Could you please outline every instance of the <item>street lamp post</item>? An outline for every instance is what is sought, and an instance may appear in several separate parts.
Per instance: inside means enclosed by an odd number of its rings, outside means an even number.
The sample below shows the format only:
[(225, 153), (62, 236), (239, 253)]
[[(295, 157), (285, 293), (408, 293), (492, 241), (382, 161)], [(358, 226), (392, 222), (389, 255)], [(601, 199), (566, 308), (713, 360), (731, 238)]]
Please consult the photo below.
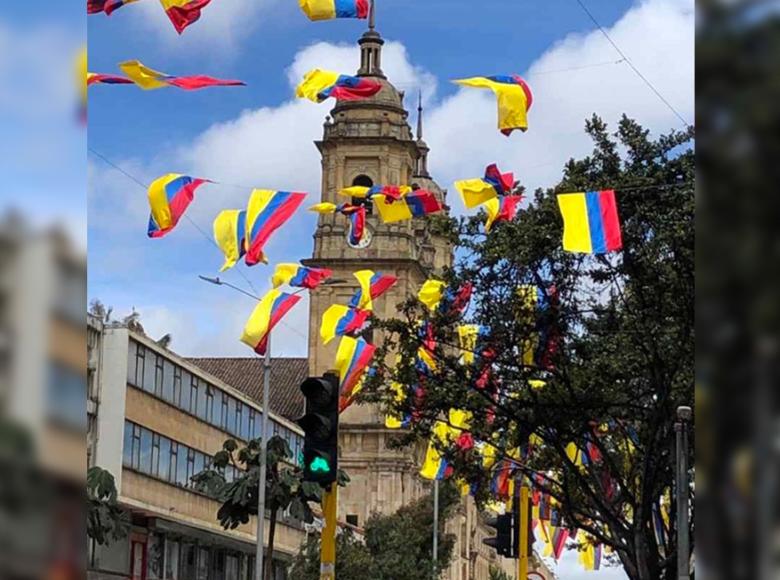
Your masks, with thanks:
[[(264, 580), (264, 556), (265, 504), (267, 468), (267, 450), (268, 428), (271, 361), (270, 355), (271, 341), (269, 333), (267, 340), (264, 363), (261, 425), (260, 474), (259, 472), (258, 494), (257, 535), (255, 580)], [(200, 275), (200, 279), (211, 284), (228, 287), (245, 295), (255, 300), (260, 300), (259, 297), (239, 287), (224, 281), (217, 277), (215, 278)], [(322, 285), (331, 285), (347, 283), (342, 279), (328, 279)], [(305, 289), (301, 289), (294, 293), (301, 293)], [(268, 554), (271, 559), (273, 554)]]
[(692, 416), (692, 409), (686, 406), (682, 406), (677, 409), (675, 426), (676, 438), (676, 468), (677, 532), (678, 558), (677, 558), (678, 580), (690, 580), (689, 515), (689, 491), (688, 468), (688, 425)]
[[(267, 462), (268, 417), (271, 363), (270, 358), (270, 337), (269, 335), (264, 360), (261, 429), (260, 471), (258, 485), (257, 543), (256, 548), (256, 580), (264, 580), (263, 572), (264, 556), (264, 550), (265, 506)], [(269, 554), (270, 559), (273, 554)]]

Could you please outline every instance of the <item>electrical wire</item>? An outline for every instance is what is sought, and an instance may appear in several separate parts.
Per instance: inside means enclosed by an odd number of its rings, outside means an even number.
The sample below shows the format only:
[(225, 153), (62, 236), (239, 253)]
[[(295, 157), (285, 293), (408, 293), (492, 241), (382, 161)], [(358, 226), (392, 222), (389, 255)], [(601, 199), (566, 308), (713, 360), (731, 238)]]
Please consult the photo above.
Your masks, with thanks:
[(660, 92), (641, 72), (633, 63), (611, 37), (587, 7), (582, 0), (575, 0), (593, 23), (622, 58), (637, 75), (656, 95), (683, 124), (689, 129), (691, 125), (677, 110)]

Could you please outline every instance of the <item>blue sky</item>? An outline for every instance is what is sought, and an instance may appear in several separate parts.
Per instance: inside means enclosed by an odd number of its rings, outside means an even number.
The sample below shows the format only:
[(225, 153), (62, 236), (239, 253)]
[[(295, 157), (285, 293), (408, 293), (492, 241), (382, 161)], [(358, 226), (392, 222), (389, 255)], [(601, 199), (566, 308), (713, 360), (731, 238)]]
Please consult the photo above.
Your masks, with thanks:
[[(137, 58), (152, 68), (172, 74), (204, 74), (245, 80), (249, 86), (187, 93), (172, 89), (147, 92), (124, 86), (97, 86), (90, 90), (89, 145), (145, 183), (167, 172), (181, 172), (222, 182), (202, 187), (187, 214), (207, 233), (218, 210), (243, 207), (252, 187), (309, 191), (312, 204), (318, 201), (321, 175), (318, 154), (312, 142), (321, 137), (323, 119), (333, 105), (293, 100), (293, 88), (305, 71), (318, 66), (352, 74), (357, 68), (357, 40), (366, 25), (358, 21), (308, 22), (293, 0), (214, 0), (201, 19), (179, 38), (154, 0), (143, 0), (108, 17), (89, 17), (90, 71), (114, 74), (119, 61)], [(378, 28), (386, 40), (383, 68), (392, 82), (410, 95), (424, 92), (431, 172), (443, 187), (451, 189), (453, 180), (478, 176), (491, 161), (512, 172), (530, 188), (555, 185), (568, 158), (588, 155), (592, 146), (583, 132), (584, 120), (595, 112), (613, 125), (624, 111), (657, 134), (680, 126), (678, 120), (624, 63), (574, 0), (423, 0), (379, 0)], [(89, 159), (89, 292), (123, 314), (136, 307), (151, 337), (172, 333), (174, 351), (193, 356), (249, 356), (251, 351), (237, 340), (254, 304), (249, 298), (198, 282), (198, 274), (215, 275), (223, 259), (211, 242), (185, 220), (165, 239), (149, 241), (145, 235), (148, 210), (145, 190), (91, 155)], [(634, 63), (689, 120), (693, 117), (694, 0), (588, 0), (588, 6)], [(458, 88), (448, 81), (467, 75), (520, 73), (527, 79), (535, 95), (527, 133), (505, 138), (495, 129), (495, 101), (490, 93)], [(272, 263), (310, 257), (316, 217), (301, 210), (266, 246)], [(308, 305), (304, 299), (273, 334), (273, 356), (307, 356)], [(269, 286), (270, 268), (240, 266), (225, 275), (227, 280), (262, 294)], [(562, 578), (623, 578), (620, 569), (585, 574), (570, 553), (555, 569)], [(453, 195), (449, 200), (456, 214), (465, 210)]]

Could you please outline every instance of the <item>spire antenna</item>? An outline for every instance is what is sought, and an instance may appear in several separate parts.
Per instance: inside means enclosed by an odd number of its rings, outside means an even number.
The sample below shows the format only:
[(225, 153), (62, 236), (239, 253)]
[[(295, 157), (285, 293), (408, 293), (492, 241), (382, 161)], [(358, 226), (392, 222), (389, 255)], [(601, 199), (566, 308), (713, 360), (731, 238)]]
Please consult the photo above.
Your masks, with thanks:
[(422, 140), (423, 136), (423, 112), (422, 97), (422, 93), (421, 88), (418, 95), (418, 104), (417, 135), (417, 140)]
[(376, 23), (375, 0), (371, 0), (370, 4), (369, 15), (369, 30), (374, 31)]

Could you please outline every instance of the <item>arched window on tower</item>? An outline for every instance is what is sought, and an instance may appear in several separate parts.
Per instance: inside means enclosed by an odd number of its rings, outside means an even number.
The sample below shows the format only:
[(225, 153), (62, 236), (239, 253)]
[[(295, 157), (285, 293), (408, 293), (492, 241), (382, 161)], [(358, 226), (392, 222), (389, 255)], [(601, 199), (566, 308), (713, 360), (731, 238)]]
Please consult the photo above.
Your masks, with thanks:
[[(375, 186), (373, 181), (369, 176), (362, 174), (354, 178), (352, 182), (352, 186), (369, 187), (369, 188)], [(367, 213), (372, 216), (373, 212), (373, 203), (367, 201), (363, 199), (353, 197), (351, 202), (355, 205), (365, 205), (367, 209)]]

